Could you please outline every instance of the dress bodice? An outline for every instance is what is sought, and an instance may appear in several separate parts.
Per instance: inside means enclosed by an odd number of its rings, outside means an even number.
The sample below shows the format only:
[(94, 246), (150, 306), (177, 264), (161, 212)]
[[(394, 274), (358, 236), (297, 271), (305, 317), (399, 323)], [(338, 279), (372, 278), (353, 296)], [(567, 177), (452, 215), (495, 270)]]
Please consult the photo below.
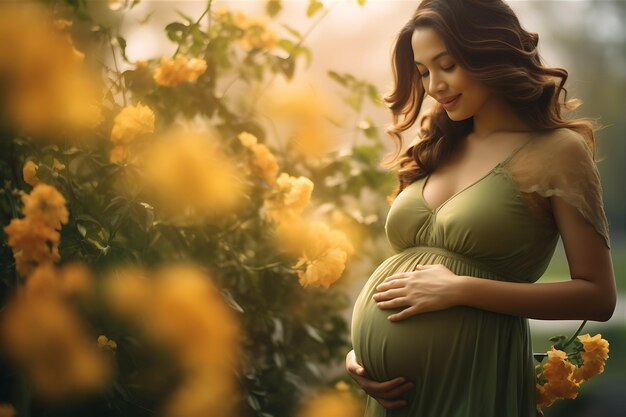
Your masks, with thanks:
[(429, 176), (420, 178), (403, 189), (393, 202), (388, 214), (385, 227), (387, 237), (394, 250), (398, 252), (417, 246), (439, 247), (480, 263), (484, 268), (497, 274), (506, 273), (509, 281), (534, 282), (544, 273), (554, 252), (559, 236), (548, 198), (556, 194), (574, 205), (605, 239), (609, 247), (606, 218), (603, 211), (598, 171), (582, 138), (567, 128), (550, 135), (538, 135), (530, 139), (482, 177), (449, 198), (436, 208), (430, 208), (422, 193)]

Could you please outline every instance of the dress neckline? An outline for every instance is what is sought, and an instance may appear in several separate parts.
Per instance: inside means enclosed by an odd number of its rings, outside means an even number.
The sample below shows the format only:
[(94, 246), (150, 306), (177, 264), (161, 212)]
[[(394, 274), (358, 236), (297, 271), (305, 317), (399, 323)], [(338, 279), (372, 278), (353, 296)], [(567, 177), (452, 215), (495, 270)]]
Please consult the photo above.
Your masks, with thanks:
[(426, 175), (423, 179), (420, 192), (420, 197), (424, 206), (433, 214), (439, 213), (439, 210), (456, 197), (479, 183), (489, 176), (499, 168), (505, 166), (516, 154), (536, 137), (538, 133), (537, 131), (530, 133), (530, 138), (521, 145), (513, 150), (508, 157), (498, 163), (482, 176), (465, 187), (455, 193), (445, 200), (438, 206), (432, 209), (424, 197), (424, 190), (430, 176), (430, 174)]

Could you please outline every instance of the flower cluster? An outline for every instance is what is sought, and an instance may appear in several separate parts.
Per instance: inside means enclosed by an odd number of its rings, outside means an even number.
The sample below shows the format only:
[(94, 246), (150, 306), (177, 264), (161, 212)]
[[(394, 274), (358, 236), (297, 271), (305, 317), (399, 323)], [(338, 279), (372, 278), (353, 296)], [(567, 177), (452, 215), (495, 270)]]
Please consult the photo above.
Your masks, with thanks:
[(225, 152), (220, 145), (216, 134), (211, 132), (199, 133), (183, 131), (170, 131), (155, 139), (151, 147), (141, 154), (140, 165), (145, 173), (144, 181), (147, 193), (164, 214), (174, 221), (208, 221), (232, 214), (238, 209), (245, 193), (243, 181), (235, 163)]
[(180, 385), (171, 396), (166, 406), (166, 415), (170, 417), (202, 417), (210, 415), (229, 416), (233, 413), (233, 402), (236, 397), (235, 374), (238, 357), (239, 326), (232, 312), (206, 274), (199, 268), (192, 266), (169, 266), (153, 272), (137, 269), (120, 270), (109, 278), (105, 286), (107, 303), (116, 314), (138, 325), (144, 334), (153, 345), (166, 348), (171, 353), (176, 364), (182, 373)]
[(8, 244), (12, 248), (18, 273), (25, 277), (29, 275), (40, 265), (57, 262), (60, 258), (58, 250), (61, 226), (68, 222), (68, 212), (65, 206), (65, 199), (54, 187), (44, 184), (37, 184), (29, 195), (25, 193), (22, 197), (24, 218), (18, 219), (12, 219), (9, 225), (5, 227), (8, 238)]
[(283, 172), (277, 179), (273, 195), (264, 201), (264, 215), (266, 219), (282, 223), (288, 220), (299, 218), (305, 208), (309, 205), (314, 185), (311, 180), (303, 176), (295, 177)]
[(217, 20), (223, 24), (230, 24), (235, 26), (240, 31), (240, 35), (237, 40), (240, 47), (246, 51), (251, 51), (255, 49), (261, 49), (272, 50), (276, 48), (279, 40), (277, 34), (273, 29), (268, 27), (265, 19), (258, 17), (251, 17), (240, 11), (232, 13), (227, 8), (218, 8), (215, 13)]
[(581, 356), (583, 360), (583, 365), (577, 368), (574, 373), (573, 378), (576, 382), (581, 383), (596, 375), (601, 374), (604, 370), (605, 363), (608, 358), (609, 344), (607, 340), (601, 338), (600, 333), (590, 338), (589, 334), (578, 336), (584, 347), (584, 352), (581, 352)]
[(98, 391), (107, 386), (112, 376), (111, 365), (108, 358), (101, 353), (94, 343), (85, 325), (67, 299), (78, 296), (86, 299), (93, 291), (92, 277), (85, 267), (78, 265), (71, 265), (58, 269), (47, 263), (37, 268), (26, 281), (23, 292), (14, 296), (4, 311), (0, 331), (3, 348), (14, 363), (23, 370), (38, 394), (47, 399), (62, 399), (78, 393)]
[(349, 256), (353, 254), (353, 247), (343, 232), (330, 229), (325, 223), (319, 222), (311, 222), (303, 232), (302, 239), (305, 243), (302, 254), (294, 266), (297, 270), (300, 284), (305, 287), (311, 286), (328, 288), (332, 284), (340, 277), (344, 270)]
[(147, 106), (138, 103), (136, 106), (128, 106), (123, 108), (114, 119), (114, 125), (112, 129), (110, 139), (114, 146), (110, 154), (110, 161), (113, 163), (118, 163), (129, 160), (130, 154), (130, 148), (136, 147), (138, 138), (154, 132), (155, 116), (152, 110)]
[(189, 59), (181, 54), (172, 59), (163, 56), (160, 62), (160, 66), (154, 71), (153, 76), (155, 82), (160, 85), (168, 87), (172, 87), (185, 82), (192, 82), (197, 80), (206, 71), (207, 67), (206, 60), (195, 58)]
[(242, 145), (251, 150), (255, 158), (254, 159), (254, 171), (258, 174), (271, 186), (276, 186), (276, 178), (278, 174), (279, 167), (275, 157), (266, 145), (259, 143), (257, 138), (253, 135), (247, 132), (243, 132), (238, 135), (238, 138), (242, 144)]
[(97, 340), (97, 344), (100, 349), (107, 350), (116, 350), (117, 348), (117, 343), (113, 340), (108, 338), (104, 335), (100, 335)]
[(603, 372), (605, 363), (608, 357), (609, 343), (598, 334), (592, 337), (587, 334), (578, 337), (584, 349), (580, 354), (584, 364), (578, 367), (570, 361), (571, 358), (565, 351), (553, 348), (548, 353), (548, 360), (543, 366), (539, 366), (538, 382), (536, 386), (536, 399), (537, 411), (541, 412), (542, 406), (549, 406), (559, 399), (573, 399), (577, 397), (580, 385), (590, 378)]
[(277, 223), (277, 245), (285, 252), (298, 259), (292, 268), (296, 269), (300, 284), (304, 287), (322, 287), (327, 288), (341, 277), (348, 259), (354, 250), (345, 233), (330, 228), (327, 224), (320, 221), (308, 221), (301, 216), (310, 203), (314, 185), (311, 180), (303, 176), (294, 177), (284, 172), (276, 178), (279, 167), (274, 156), (265, 145), (259, 144), (257, 138), (249, 133), (243, 132), (237, 136), (242, 144), (255, 154), (254, 169), (266, 182), (272, 186), (272, 190), (264, 200), (263, 215), (265, 219)]
[(354, 250), (345, 233), (339, 230), (333, 230), (326, 223), (319, 221), (308, 221), (301, 215), (309, 204), (314, 184), (306, 177), (292, 177), (285, 173), (281, 173), (276, 182), (276, 187), (273, 194), (264, 202), (264, 215), (266, 219), (277, 222), (277, 232), (278, 246), (287, 253), (298, 258), (297, 262), (293, 267), (297, 272), (300, 284), (305, 287), (311, 286), (327, 288), (341, 277), (348, 259)]
[(288, 126), (288, 135), (290, 139), (290, 145), (304, 158), (310, 163), (314, 163), (321, 157), (328, 153), (334, 144), (331, 142), (330, 124), (341, 125), (343, 116), (329, 96), (319, 89), (315, 89), (308, 85), (295, 83), (287, 87), (273, 89), (264, 99), (263, 108), (273, 120), (279, 120)]
[(0, 72), (4, 77), (3, 90), (0, 96), (0, 105), (16, 129), (29, 135), (45, 138), (60, 134), (74, 137), (100, 124), (102, 119), (100, 96), (95, 78), (83, 65), (84, 55), (75, 49), (69, 34), (72, 22), (64, 20), (53, 22), (45, 8), (32, 5), (17, 5), (10, 3), (0, 6), (0, 36), (3, 40), (0, 50)]
[[(24, 181), (25, 182), (33, 187), (40, 183), (41, 181), (37, 174), (39, 170), (40, 166), (32, 160), (29, 160), (24, 164), (22, 172)], [(54, 177), (58, 176), (58, 172), (63, 170), (66, 168), (64, 164), (59, 161), (55, 158), (53, 158), (52, 167), (52, 174)]]

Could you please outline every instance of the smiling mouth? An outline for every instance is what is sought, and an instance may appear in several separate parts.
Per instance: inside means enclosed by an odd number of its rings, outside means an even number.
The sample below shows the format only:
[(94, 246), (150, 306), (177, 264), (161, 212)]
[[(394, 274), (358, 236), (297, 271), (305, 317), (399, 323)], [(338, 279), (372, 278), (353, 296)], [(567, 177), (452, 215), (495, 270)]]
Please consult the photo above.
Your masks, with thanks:
[(448, 110), (455, 105), (458, 101), (458, 98), (462, 95), (460, 94), (449, 100), (445, 102), (440, 102), (444, 108), (444, 109)]

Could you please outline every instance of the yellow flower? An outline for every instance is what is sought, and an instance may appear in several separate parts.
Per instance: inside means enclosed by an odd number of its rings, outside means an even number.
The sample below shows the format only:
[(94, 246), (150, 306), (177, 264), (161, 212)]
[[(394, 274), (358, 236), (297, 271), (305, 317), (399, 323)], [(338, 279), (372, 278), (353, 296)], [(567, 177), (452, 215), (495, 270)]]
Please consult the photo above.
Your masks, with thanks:
[(606, 360), (608, 359), (609, 345), (608, 340), (602, 339), (601, 334), (597, 334), (591, 338), (589, 334), (578, 336), (578, 337), (582, 343), (585, 351), (581, 353), (583, 360), (583, 365), (574, 372), (574, 381), (581, 382), (590, 379), (590, 378), (603, 372)]
[(64, 170), (65, 169), (65, 165), (59, 161), (55, 158), (54, 157), (53, 164), (53, 168), (58, 171)]
[[(126, 270), (123, 277), (112, 277), (106, 283), (107, 302), (118, 312), (140, 326), (148, 340), (158, 346), (172, 352), (175, 363), (181, 371), (180, 385), (166, 402), (165, 415), (172, 417), (202, 417), (210, 415), (232, 416), (236, 397), (235, 378), (238, 356), (239, 325), (231, 309), (227, 306), (218, 290), (212, 284), (210, 278), (202, 270), (193, 266), (178, 265), (160, 269), (151, 273), (141, 270)], [(140, 308), (127, 306), (134, 300), (138, 300)], [(134, 289), (129, 290), (122, 287), (130, 284)]]
[[(10, 122), (19, 130), (38, 139), (55, 138), (59, 136), (82, 137), (82, 133), (98, 125), (102, 120), (100, 94), (96, 76), (85, 68), (81, 63), (84, 55), (75, 49), (68, 31), (69, 22), (57, 22), (55, 27), (50, 18), (50, 14), (45, 8), (23, 3), (18, 4), (0, 5), (0, 37), (3, 41), (0, 47), (0, 71), (3, 75), (3, 95), (1, 105)], [(24, 31), (24, 27), (29, 27), (29, 31)]]
[(317, 394), (308, 400), (301, 409), (297, 415), (299, 417), (359, 417), (363, 416), (364, 411), (362, 406), (358, 400), (348, 391), (330, 391)]
[(149, 134), (154, 132), (155, 116), (152, 110), (147, 106), (138, 103), (136, 106), (128, 106), (122, 109), (115, 118), (111, 134), (111, 141), (116, 145), (125, 145), (134, 141), (139, 137), (143, 135)]
[(37, 177), (36, 173), (38, 169), (38, 165), (31, 160), (26, 162), (23, 168), (23, 177), (25, 182), (33, 187), (39, 183), (39, 179)]
[(129, 160), (130, 154), (127, 146), (122, 145), (118, 145), (113, 147), (110, 153), (110, 162), (116, 164), (120, 164), (125, 162)]
[[(47, 399), (64, 399), (73, 395), (101, 390), (108, 384), (112, 375), (110, 363), (98, 352), (79, 317), (61, 298), (52, 293), (45, 293), (31, 288), (26, 296), (17, 296), (12, 299), (3, 313), (3, 320), (0, 324), (0, 331), (3, 349), (11, 360), (24, 371), (38, 394)], [(44, 275), (54, 275), (54, 269), (49, 269)]]
[(59, 232), (37, 219), (27, 218), (21, 219), (12, 219), (9, 225), (4, 229), (8, 236), (8, 244), (11, 248), (16, 262), (16, 269), (19, 274), (25, 277), (31, 274), (37, 266), (56, 262), (60, 259), (58, 248), (60, 237)]
[(544, 386), (540, 384), (536, 384), (536, 410), (541, 413), (541, 408), (544, 406), (548, 407), (552, 405), (556, 399), (556, 398), (550, 395), (552, 394), (547, 392)]
[(191, 82), (196, 80), (207, 70), (207, 65), (204, 60), (195, 58), (189, 59), (179, 54), (174, 60), (163, 56), (161, 59), (160, 67), (155, 70), (153, 76), (154, 80), (160, 85), (170, 87), (175, 86), (184, 82)]
[(335, 385), (335, 389), (339, 391), (349, 391), (350, 389), (349, 385), (346, 382), (342, 381), (338, 381)]
[(8, 236), (8, 244), (12, 248), (16, 264), (17, 271), (23, 276), (28, 276), (38, 265), (57, 262), (60, 258), (58, 251), (60, 236), (59, 232), (61, 225), (68, 223), (68, 214), (63, 196), (52, 186), (40, 183), (35, 186), (31, 193), (22, 195), (25, 218), (21, 219), (13, 219), (5, 229)]
[(328, 153), (334, 145), (332, 130), (335, 125), (341, 125), (345, 116), (340, 116), (341, 112), (331, 96), (318, 89), (313, 89), (309, 85), (295, 84), (288, 87), (277, 88), (273, 90), (263, 98), (262, 108), (266, 111), (269, 117), (285, 126), (289, 133), (290, 143), (301, 156), (311, 163), (315, 163), (318, 159)]
[(216, 135), (209, 133), (196, 133), (180, 131), (168, 133), (154, 142), (153, 146), (142, 156), (141, 164), (146, 174), (145, 183), (148, 193), (159, 209), (173, 221), (186, 221), (199, 222), (213, 220), (231, 214), (238, 209), (244, 195), (244, 183), (235, 163), (221, 148)]
[(102, 335), (100, 335), (97, 340), (97, 344), (100, 349), (107, 350), (114, 350), (118, 347), (115, 341), (107, 338), (106, 336)]
[(277, 221), (279, 222), (288, 218), (297, 217), (301, 214), (309, 203), (314, 186), (313, 182), (307, 178), (302, 176), (298, 177), (293, 177), (285, 173), (281, 173), (276, 182), (277, 186), (275, 190), (275, 195), (264, 202), (264, 214), (266, 219)]
[(303, 241), (305, 245), (303, 253), (296, 264), (293, 266), (297, 271), (300, 284), (304, 287), (310, 286), (327, 288), (341, 277), (348, 259), (354, 249), (343, 232), (332, 230), (325, 224), (321, 222), (312, 222), (308, 227), (303, 237)]
[(248, 51), (259, 48), (270, 50), (274, 49), (278, 44), (278, 36), (274, 30), (267, 27), (266, 21), (262, 18), (252, 18), (240, 11), (236, 11), (233, 16), (233, 23), (243, 31), (242, 36), (236, 41), (244, 50)]
[(143, 314), (144, 311), (149, 307), (151, 299), (151, 284), (145, 272), (138, 268), (128, 267), (116, 270), (108, 277), (104, 289), (104, 293), (108, 304), (115, 314), (128, 317), (135, 319)]
[(15, 409), (11, 404), (5, 403), (1, 403), (0, 406), (0, 417), (15, 417), (16, 413)]
[(72, 263), (65, 263), (59, 272), (59, 285), (61, 293), (67, 296), (88, 298), (94, 294), (94, 284), (93, 277), (89, 269), (84, 264), (72, 262)]
[(548, 353), (548, 359), (547, 363), (543, 365), (543, 375), (547, 378), (547, 382), (543, 385), (537, 384), (536, 390), (537, 396), (537, 408), (539, 411), (542, 405), (550, 406), (556, 399), (563, 399), (565, 398), (572, 399), (576, 398), (578, 394), (579, 384), (572, 379), (576, 367), (568, 361), (566, 353), (553, 347)]
[(257, 171), (266, 182), (272, 186), (276, 186), (276, 179), (279, 169), (279, 167), (275, 157), (266, 145), (257, 143), (257, 138), (253, 135), (247, 132), (242, 132), (237, 136), (243, 145), (251, 150), (255, 157), (254, 163)]
[(23, 212), (25, 216), (31, 219), (37, 219), (53, 229), (60, 230), (62, 224), (68, 223), (68, 212), (66, 206), (64, 197), (52, 186), (45, 184), (39, 184), (34, 187), (30, 194), (23, 194), (22, 199), (24, 206)]

